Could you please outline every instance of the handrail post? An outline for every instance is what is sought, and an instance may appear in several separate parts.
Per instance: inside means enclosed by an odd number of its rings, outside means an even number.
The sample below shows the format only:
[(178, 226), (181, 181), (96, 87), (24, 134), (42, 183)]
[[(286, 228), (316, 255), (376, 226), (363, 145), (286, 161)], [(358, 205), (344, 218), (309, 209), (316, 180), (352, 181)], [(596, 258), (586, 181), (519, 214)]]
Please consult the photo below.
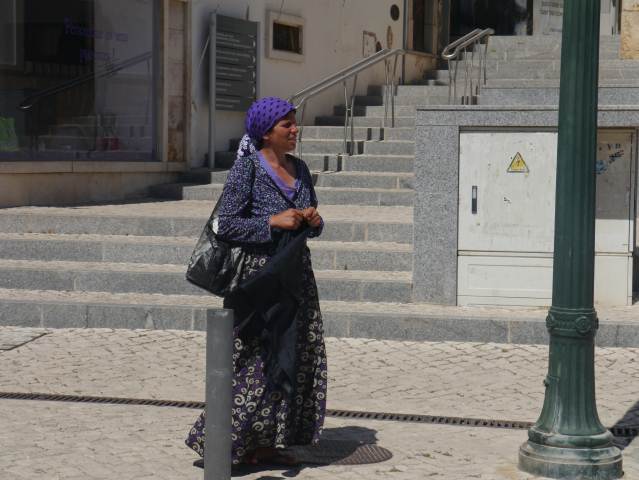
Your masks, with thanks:
[(486, 85), (487, 81), (487, 61), (488, 45), (490, 38), (490, 36), (486, 37), (486, 38), (484, 50), (484, 72), (483, 70), (484, 78), (484, 85)]
[[(457, 94), (457, 75), (460, 51), (465, 51), (471, 45), (473, 49), (471, 55), (470, 68), (467, 55), (464, 55), (463, 61), (466, 72), (466, 76), (464, 84), (464, 93), (461, 104), (467, 103), (473, 95), (473, 89), (472, 68), (474, 68), (474, 49), (479, 44), (479, 63), (478, 82), (475, 93), (478, 97), (481, 87), (481, 78), (483, 69), (484, 85), (487, 80), (486, 68), (488, 41), (491, 35), (495, 33), (493, 29), (488, 28), (483, 30), (476, 29), (448, 45), (443, 51), (441, 55), (443, 59), (447, 60), (449, 73), (449, 90), (448, 101), (450, 105), (452, 98), (456, 98)], [(482, 58), (481, 43), (483, 39), (487, 39), (483, 57)], [(466, 95), (469, 88), (470, 96)]]
[(476, 45), (478, 47), (479, 65), (478, 77), (477, 88), (477, 95), (479, 98), (481, 88), (482, 72), (485, 66), (484, 59), (485, 61), (482, 51), (482, 45), (481, 41), (478, 41)]
[(389, 83), (390, 85), (389, 76), (389, 67), (390, 69), (389, 62), (387, 58), (384, 63), (385, 82), (384, 87), (384, 94), (383, 98), (384, 108), (384, 116), (383, 127), (386, 128), (387, 126), (388, 109), (389, 97)]
[(344, 126), (343, 147), (344, 154), (348, 154), (347, 138), (348, 134), (349, 110), (350, 110), (349, 103), (347, 86), (347, 82), (345, 79), (343, 83), (344, 92), (345, 110)]
[(395, 128), (395, 95), (396, 91), (395, 81), (397, 73), (397, 67), (398, 57), (396, 54), (394, 62), (392, 81), (391, 88), (390, 96), (391, 94), (391, 108), (392, 112), (391, 123), (391, 128)]
[(301, 110), (300, 119), (298, 123), (299, 127), (298, 128), (299, 133), (298, 136), (297, 147), (298, 145), (297, 153), (299, 158), (302, 158), (303, 152), (303, 147), (302, 143), (303, 139), (304, 124), (304, 120), (306, 105), (305, 101), (301, 106)]
[(234, 316), (232, 310), (222, 309), (207, 310), (206, 341), (206, 379), (205, 390), (206, 412), (205, 429), (206, 433), (204, 459), (204, 480), (231, 480), (232, 444), (231, 436), (232, 430), (232, 406), (233, 336)]
[(350, 113), (351, 111), (350, 120), (350, 125), (351, 141), (350, 145), (349, 154), (351, 157), (354, 153), (354, 147), (355, 143), (354, 136), (354, 111), (356, 91), (358, 76), (359, 75), (355, 75), (353, 81), (352, 93), (351, 98), (351, 106)]
[(473, 73), (475, 53), (475, 46), (477, 42), (476, 40), (471, 46), (470, 72), (469, 73), (467, 81), (468, 81), (469, 85), (469, 104), (473, 104), (473, 97), (474, 93), (473, 88)]

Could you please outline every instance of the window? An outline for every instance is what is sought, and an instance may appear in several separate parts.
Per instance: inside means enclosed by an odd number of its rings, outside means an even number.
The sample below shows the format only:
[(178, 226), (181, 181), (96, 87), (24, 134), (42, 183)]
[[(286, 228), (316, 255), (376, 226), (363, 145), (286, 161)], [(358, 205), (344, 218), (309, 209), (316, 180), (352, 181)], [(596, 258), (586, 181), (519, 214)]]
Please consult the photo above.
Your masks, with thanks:
[(154, 18), (157, 1), (98, 0), (0, 0), (0, 160), (151, 160), (156, 158), (155, 119), (156, 108), (154, 50)]
[(266, 55), (268, 58), (298, 62), (304, 62), (304, 20), (303, 18), (281, 13), (276, 11), (267, 11), (268, 36), (266, 45), (267, 49)]
[(301, 28), (298, 26), (287, 25), (275, 22), (273, 25), (273, 49), (291, 52), (298, 54), (302, 54), (301, 43)]

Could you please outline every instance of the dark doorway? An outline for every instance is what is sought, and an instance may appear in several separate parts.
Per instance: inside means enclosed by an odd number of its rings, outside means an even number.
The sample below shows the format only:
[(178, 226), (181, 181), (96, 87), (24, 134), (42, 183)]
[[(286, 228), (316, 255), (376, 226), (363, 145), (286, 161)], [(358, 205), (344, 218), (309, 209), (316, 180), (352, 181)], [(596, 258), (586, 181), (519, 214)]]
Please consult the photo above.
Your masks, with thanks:
[(451, 4), (451, 39), (458, 38), (477, 28), (494, 28), (496, 35), (532, 35), (533, 0), (453, 0)]
[(412, 0), (412, 6), (411, 17), (412, 23), (412, 39), (411, 49), (415, 51), (427, 53), (437, 53), (436, 19), (436, 6), (438, 2), (434, 0)]

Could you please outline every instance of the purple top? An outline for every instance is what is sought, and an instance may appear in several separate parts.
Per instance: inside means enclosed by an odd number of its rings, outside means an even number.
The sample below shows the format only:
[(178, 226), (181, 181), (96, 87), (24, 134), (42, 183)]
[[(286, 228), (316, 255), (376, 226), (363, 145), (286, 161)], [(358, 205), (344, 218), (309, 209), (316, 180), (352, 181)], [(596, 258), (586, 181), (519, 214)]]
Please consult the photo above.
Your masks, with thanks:
[(296, 176), (293, 187), (289, 185), (274, 171), (269, 163), (261, 153), (262, 152), (257, 152), (258, 157), (261, 165), (266, 171), (271, 178), (276, 184), (281, 191), (286, 195), (289, 200), (293, 200), (298, 190), (300, 185), (300, 181), (296, 171)]
[[(265, 244), (275, 240), (273, 235), (278, 229), (271, 229), (269, 222), (270, 217), (290, 208), (302, 209), (312, 206), (317, 207), (317, 200), (312, 181), (312, 177), (305, 163), (296, 157), (292, 157), (296, 164), (298, 188), (292, 199), (282, 191), (268, 172), (262, 165), (257, 154), (238, 158), (229, 172), (224, 188), (219, 210), (219, 228), (217, 233), (225, 240), (254, 244)], [(321, 235), (323, 223), (312, 231), (310, 237)]]

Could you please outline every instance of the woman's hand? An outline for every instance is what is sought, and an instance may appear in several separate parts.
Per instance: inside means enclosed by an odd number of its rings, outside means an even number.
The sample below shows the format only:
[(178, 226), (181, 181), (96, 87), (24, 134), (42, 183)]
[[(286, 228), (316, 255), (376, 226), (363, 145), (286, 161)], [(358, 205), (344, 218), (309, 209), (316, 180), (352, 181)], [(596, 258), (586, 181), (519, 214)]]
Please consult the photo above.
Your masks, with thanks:
[(322, 222), (322, 218), (314, 207), (309, 207), (301, 211), (303, 212), (304, 219), (311, 227), (316, 228), (320, 226)]
[(303, 212), (299, 210), (295, 209), (288, 209), (278, 214), (271, 216), (269, 220), (269, 224), (271, 227), (278, 228), (285, 230), (297, 230), (305, 219)]

